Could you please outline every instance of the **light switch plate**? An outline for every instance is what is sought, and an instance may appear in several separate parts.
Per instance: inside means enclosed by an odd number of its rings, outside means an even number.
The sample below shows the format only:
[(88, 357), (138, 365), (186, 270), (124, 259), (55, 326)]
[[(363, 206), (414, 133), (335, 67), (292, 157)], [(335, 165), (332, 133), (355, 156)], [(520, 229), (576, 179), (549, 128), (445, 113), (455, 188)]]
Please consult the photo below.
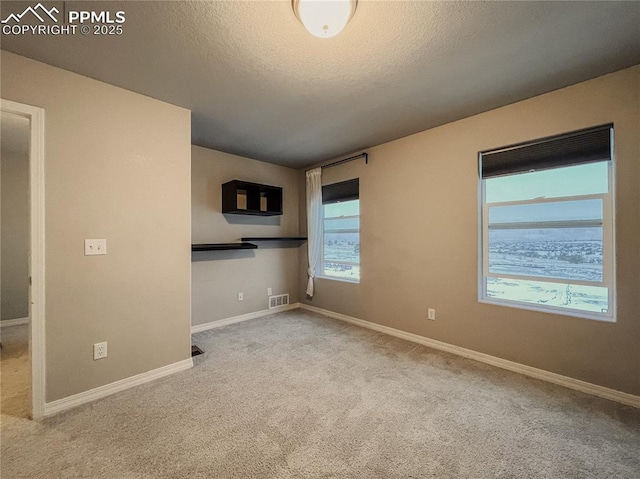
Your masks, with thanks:
[(85, 256), (92, 255), (107, 255), (106, 239), (85, 239)]

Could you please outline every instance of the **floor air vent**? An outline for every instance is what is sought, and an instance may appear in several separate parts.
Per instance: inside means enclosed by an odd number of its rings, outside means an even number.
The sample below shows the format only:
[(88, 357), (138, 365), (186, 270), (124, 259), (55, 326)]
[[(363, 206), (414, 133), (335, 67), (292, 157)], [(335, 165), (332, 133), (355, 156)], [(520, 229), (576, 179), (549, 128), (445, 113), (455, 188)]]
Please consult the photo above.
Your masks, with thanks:
[(269, 309), (271, 309), (289, 304), (289, 294), (281, 294), (283, 295), (270, 296), (269, 299)]

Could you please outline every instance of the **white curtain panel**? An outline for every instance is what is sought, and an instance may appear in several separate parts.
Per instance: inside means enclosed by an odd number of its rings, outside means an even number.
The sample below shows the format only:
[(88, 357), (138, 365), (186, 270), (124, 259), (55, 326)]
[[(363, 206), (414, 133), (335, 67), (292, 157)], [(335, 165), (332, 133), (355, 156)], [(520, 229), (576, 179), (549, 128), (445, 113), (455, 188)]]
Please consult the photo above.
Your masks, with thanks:
[(309, 298), (313, 297), (314, 291), (314, 279), (316, 272), (320, 266), (323, 236), (323, 230), (322, 223), (323, 219), (322, 204), (322, 195), (321, 168), (316, 168), (306, 172), (306, 191), (307, 213), (308, 259), (308, 283), (306, 293)]

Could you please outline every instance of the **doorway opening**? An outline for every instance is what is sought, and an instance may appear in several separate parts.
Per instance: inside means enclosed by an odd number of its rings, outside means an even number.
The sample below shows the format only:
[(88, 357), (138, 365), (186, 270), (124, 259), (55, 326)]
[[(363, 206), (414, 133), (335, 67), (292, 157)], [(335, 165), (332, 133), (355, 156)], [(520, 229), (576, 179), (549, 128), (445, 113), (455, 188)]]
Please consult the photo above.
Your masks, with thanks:
[(2, 415), (39, 419), (43, 417), (45, 404), (44, 343), (44, 154), (43, 147), (44, 125), (44, 113), (42, 109), (9, 101), (2, 100), (0, 112), (0, 285), (1, 403)]

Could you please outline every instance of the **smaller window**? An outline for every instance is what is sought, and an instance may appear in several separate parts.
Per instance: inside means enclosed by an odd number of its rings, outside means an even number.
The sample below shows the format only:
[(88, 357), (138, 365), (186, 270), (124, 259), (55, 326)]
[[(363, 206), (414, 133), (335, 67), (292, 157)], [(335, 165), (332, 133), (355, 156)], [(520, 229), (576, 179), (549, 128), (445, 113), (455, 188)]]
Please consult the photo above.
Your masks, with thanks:
[(350, 281), (359, 282), (360, 276), (360, 226), (359, 203), (359, 181), (357, 179), (344, 182), (323, 186), (323, 233), (322, 276)]

